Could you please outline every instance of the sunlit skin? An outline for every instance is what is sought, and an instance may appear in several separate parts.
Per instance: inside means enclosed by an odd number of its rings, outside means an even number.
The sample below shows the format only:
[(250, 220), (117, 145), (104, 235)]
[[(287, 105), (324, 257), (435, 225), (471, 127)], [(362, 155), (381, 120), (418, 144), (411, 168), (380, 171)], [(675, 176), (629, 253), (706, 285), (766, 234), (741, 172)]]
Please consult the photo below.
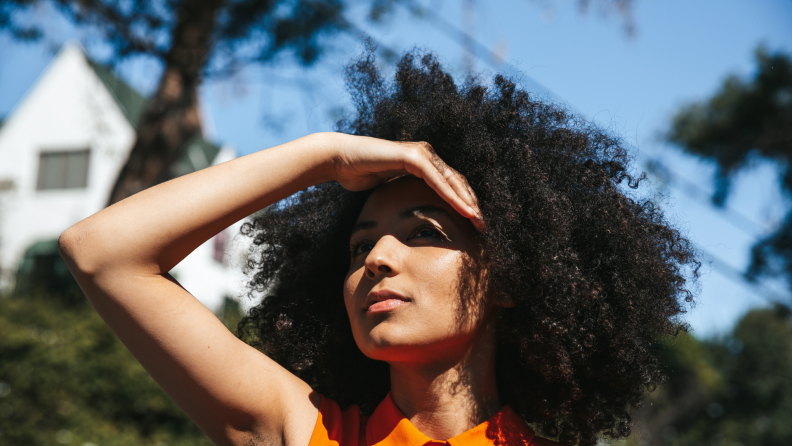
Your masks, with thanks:
[[(356, 340), (367, 355), (390, 363), (393, 400), (417, 428), (434, 439), (448, 439), (466, 431), (500, 410), (494, 372), (494, 331), (491, 321), (495, 307), (480, 290), (481, 281), (466, 280), (474, 285), (457, 289), (458, 277), (473, 278), (464, 267), (475, 254), (474, 232), (485, 228), (475, 197), (465, 178), (445, 164), (426, 143), (398, 142), (334, 133), (319, 133), (192, 173), (144, 190), (66, 229), (59, 239), (59, 251), (94, 308), (164, 390), (217, 445), (279, 444), (301, 446), (308, 444), (319, 413), (320, 397), (308, 384), (265, 355), (238, 339), (202, 304), (179, 285), (167, 272), (208, 239), (238, 220), (310, 186), (333, 180), (350, 190), (376, 189), (360, 215), (361, 231), (355, 232), (355, 240), (366, 240), (352, 264), (346, 286), (346, 300)], [(401, 294), (408, 302), (387, 301), (386, 288)], [(366, 310), (367, 297), (377, 302)], [(470, 304), (459, 312), (461, 300)]]
[[(423, 180), (413, 177), (403, 177), (380, 186), (366, 202), (350, 240), (352, 255), (350, 268), (345, 282), (344, 297), (356, 343), (366, 356), (387, 362), (391, 365), (392, 396), (408, 418), (426, 433), (434, 432), (443, 438), (449, 421), (478, 424), (500, 410), (494, 374), (495, 338), (492, 321), (495, 303), (477, 288), (460, 288), (460, 276), (474, 273), (466, 268), (479, 254), (475, 241), (476, 231), (473, 225), (436, 194)], [(474, 406), (470, 420), (458, 419), (440, 411), (461, 403)], [(461, 293), (474, 293), (465, 296), (470, 305), (461, 307)], [(426, 393), (433, 393), (427, 407), (415, 407), (426, 404)], [(433, 413), (431, 417), (415, 416), (422, 413)]]
[[(375, 191), (365, 205), (358, 219), (357, 228), (351, 238), (352, 259), (344, 290), (345, 302), (357, 344), (366, 355), (375, 359), (393, 362), (429, 363), (448, 356), (459, 356), (480, 329), (481, 321), (468, 317), (460, 327), (458, 280), (464, 258), (475, 255), (476, 246), (473, 240), (475, 229), (420, 179), (406, 177), (388, 183)], [(392, 299), (398, 305), (387, 311), (373, 311), (377, 305), (369, 306), (372, 300), (389, 291), (400, 294), (404, 300)]]

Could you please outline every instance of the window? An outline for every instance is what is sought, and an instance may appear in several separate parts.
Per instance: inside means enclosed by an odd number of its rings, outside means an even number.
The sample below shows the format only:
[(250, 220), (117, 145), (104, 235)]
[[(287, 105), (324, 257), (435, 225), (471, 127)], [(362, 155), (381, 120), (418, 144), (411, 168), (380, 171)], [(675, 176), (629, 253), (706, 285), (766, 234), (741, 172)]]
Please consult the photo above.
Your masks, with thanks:
[(37, 190), (45, 190), (79, 188), (85, 188), (87, 184), (89, 154), (89, 150), (70, 150), (72, 151), (44, 152), (40, 152), (37, 186)]

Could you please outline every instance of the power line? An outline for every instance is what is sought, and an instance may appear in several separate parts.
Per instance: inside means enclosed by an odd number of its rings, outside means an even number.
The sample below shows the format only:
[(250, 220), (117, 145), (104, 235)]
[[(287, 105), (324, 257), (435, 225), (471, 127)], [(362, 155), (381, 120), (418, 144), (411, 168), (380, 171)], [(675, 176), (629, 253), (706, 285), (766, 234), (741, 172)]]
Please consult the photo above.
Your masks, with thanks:
[(711, 207), (719, 212), (719, 217), (731, 224), (738, 229), (753, 237), (766, 231), (766, 227), (743, 214), (735, 209), (725, 205), (721, 207), (714, 206), (709, 199), (710, 194), (702, 189), (701, 187), (676, 172), (656, 158), (643, 154), (648, 159), (647, 168), (666, 184), (682, 192), (689, 197), (705, 204)]
[(783, 296), (771, 288), (759, 282), (751, 281), (745, 278), (744, 273), (739, 270), (717, 256), (702, 248), (695, 247), (702, 255), (710, 258), (713, 268), (715, 272), (736, 283), (746, 285), (759, 291), (759, 296), (773, 303), (784, 303), (789, 304), (792, 300), (789, 296)]
[[(409, 6), (412, 13), (427, 20), (430, 24), (453, 40), (465, 50), (471, 51), (476, 58), (492, 67), (497, 69), (504, 65), (511, 71), (518, 71), (515, 67), (507, 62), (501, 62), (499, 57), (487, 47), (474, 38), (470, 34), (459, 28), (429, 8), (422, 7), (414, 0), (402, 0), (399, 4), (405, 7)], [(792, 301), (790, 297), (780, 297), (775, 291), (760, 283), (747, 280), (741, 271), (703, 249), (698, 247), (698, 251), (712, 258), (716, 272), (733, 281), (750, 286), (761, 291), (761, 296), (769, 300), (779, 302)], [(696, 184), (677, 174), (656, 159), (652, 159), (657, 167), (663, 169), (667, 175), (668, 183), (690, 196), (700, 200), (704, 192)], [(762, 228), (759, 224), (735, 210), (727, 207), (723, 209), (716, 209), (720, 212), (719, 216), (739, 229), (748, 232), (752, 237), (756, 236), (757, 228)], [(558, 96), (548, 89), (528, 76), (524, 75), (542, 95), (549, 97), (558, 102), (562, 102)], [(707, 206), (714, 207), (712, 203), (706, 200)], [(679, 182), (684, 183), (683, 187), (678, 186)]]
[(552, 99), (556, 102), (562, 102), (559, 97), (550, 90), (502, 58), (467, 32), (461, 29), (428, 7), (424, 7), (413, 0), (402, 0), (397, 3), (408, 9), (412, 13), (417, 16), (428, 20), (431, 25), (453, 40), (476, 58), (492, 68), (501, 69), (505, 66), (509, 72), (520, 72), (523, 79), (527, 81), (526, 87), (538, 94)]
[[(713, 208), (719, 212), (718, 217), (753, 237), (765, 230), (760, 224), (736, 210), (727, 206), (720, 208), (713, 205), (708, 198), (709, 194), (696, 184), (674, 171), (658, 160), (647, 156), (649, 159), (647, 168), (651, 170), (667, 184), (682, 192), (686, 195)], [(732, 281), (748, 285), (760, 291), (762, 296), (773, 302), (792, 302), (792, 297), (783, 297), (770, 288), (758, 282), (746, 279), (742, 271), (702, 248), (696, 247), (700, 252), (712, 259), (714, 270), (718, 273)], [(754, 237), (754, 243), (759, 242)], [(661, 174), (657, 175), (659, 170)]]

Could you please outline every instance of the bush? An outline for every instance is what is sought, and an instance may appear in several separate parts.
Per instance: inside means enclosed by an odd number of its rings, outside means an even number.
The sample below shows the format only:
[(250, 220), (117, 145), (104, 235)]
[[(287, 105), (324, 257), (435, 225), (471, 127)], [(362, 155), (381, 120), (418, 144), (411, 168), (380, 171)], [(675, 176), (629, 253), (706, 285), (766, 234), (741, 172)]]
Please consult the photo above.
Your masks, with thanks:
[(85, 445), (151, 446), (208, 445), (213, 444), (160, 388), (105, 324), (83, 297), (82, 304), (34, 294), (34, 296), (0, 298), (0, 444), (12, 446), (29, 446), (58, 444)]
[(669, 381), (651, 395), (640, 417), (638, 435), (631, 439), (633, 444), (656, 446), (671, 444), (678, 446), (786, 446), (792, 444), (792, 319), (789, 308), (779, 305), (774, 308), (753, 310), (743, 317), (728, 336), (701, 342), (689, 336), (682, 336), (672, 343), (666, 343), (663, 350), (664, 362), (668, 368)]

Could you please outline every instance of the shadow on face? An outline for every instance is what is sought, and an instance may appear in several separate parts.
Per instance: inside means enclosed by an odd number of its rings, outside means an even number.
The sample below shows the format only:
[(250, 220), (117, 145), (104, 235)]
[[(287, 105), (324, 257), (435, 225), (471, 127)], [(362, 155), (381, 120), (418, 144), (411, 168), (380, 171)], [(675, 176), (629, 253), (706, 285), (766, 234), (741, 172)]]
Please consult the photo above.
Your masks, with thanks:
[(345, 303), (357, 344), (366, 355), (374, 359), (390, 361), (454, 361), (464, 354), (479, 335), (493, 307), (493, 300), (488, 297), (485, 269), (481, 267), (483, 255), (475, 228), (419, 178), (409, 176), (393, 180), (379, 187), (370, 197), (362, 210), (350, 239), (351, 262), (344, 289)]

